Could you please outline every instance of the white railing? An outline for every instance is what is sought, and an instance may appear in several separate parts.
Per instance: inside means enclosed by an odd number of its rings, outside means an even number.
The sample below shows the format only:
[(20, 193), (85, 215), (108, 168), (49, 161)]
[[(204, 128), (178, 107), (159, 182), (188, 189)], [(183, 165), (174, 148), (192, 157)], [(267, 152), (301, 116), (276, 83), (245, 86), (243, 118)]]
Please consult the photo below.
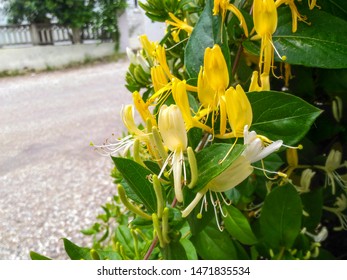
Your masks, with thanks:
[(62, 42), (69, 42), (74, 43), (79, 42), (83, 42), (83, 40), (92, 40), (111, 41), (111, 35), (101, 28), (95, 28), (91, 26), (87, 26), (81, 29), (72, 29), (72, 28), (56, 24), (32, 24), (30, 25), (8, 25), (0, 26), (0, 46), (22, 45), (26, 44), (33, 45), (51, 45)]

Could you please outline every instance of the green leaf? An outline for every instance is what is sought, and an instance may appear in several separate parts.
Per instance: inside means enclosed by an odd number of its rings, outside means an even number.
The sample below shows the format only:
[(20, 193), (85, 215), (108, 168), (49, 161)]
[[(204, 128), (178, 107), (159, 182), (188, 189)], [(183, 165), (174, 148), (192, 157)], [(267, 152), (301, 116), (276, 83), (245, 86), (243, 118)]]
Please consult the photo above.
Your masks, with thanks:
[(156, 212), (157, 204), (155, 193), (152, 185), (147, 178), (153, 174), (149, 170), (140, 165), (134, 161), (129, 159), (118, 157), (112, 157), (113, 160), (117, 168), (127, 182), (129, 186), (141, 201), (150, 213)]
[(117, 227), (115, 235), (116, 237), (116, 239), (120, 244), (122, 246), (125, 253), (130, 259), (134, 259), (135, 255), (134, 245), (134, 241), (129, 228), (127, 226), (121, 225)]
[(248, 220), (247, 219), (242, 213), (242, 212), (232, 205), (228, 205), (230, 206), (223, 206), (223, 212), (228, 215), (226, 215), (223, 219), (225, 227), (230, 234), (232, 236), (242, 243), (248, 245), (252, 245), (256, 243), (257, 239), (253, 233)]
[(188, 239), (181, 239), (180, 242), (184, 249), (188, 260), (197, 260), (198, 258), (196, 250), (192, 242)]
[(198, 153), (196, 155), (199, 177), (196, 185), (193, 191), (197, 192), (207, 185), (206, 184), (219, 175), (224, 171), (240, 156), (244, 149), (244, 145), (235, 145), (229, 156), (221, 163), (221, 161), (229, 151), (232, 146), (231, 144), (220, 143), (216, 143), (207, 148), (204, 149)]
[(30, 258), (33, 260), (51, 260), (51, 259), (47, 257), (33, 251), (30, 251)]
[(214, 222), (213, 224), (210, 223), (207, 227), (198, 234), (191, 237), (190, 241), (191, 240), (195, 247), (198, 254), (202, 259), (207, 260), (218, 260), (237, 259), (237, 252), (234, 244), (229, 235), (226, 231), (220, 232)]
[(250, 130), (255, 130), (258, 134), (263, 135), (274, 141), (277, 140), (283, 140), (286, 145), (295, 145), (306, 134), (315, 120), (320, 114), (322, 111), (296, 96), (281, 92), (270, 91), (266, 92), (256, 92), (246, 93), (252, 106), (253, 114), (253, 122)]
[(308, 216), (304, 215), (303, 218), (303, 227), (306, 227), (308, 231), (314, 232), (321, 220), (323, 208), (323, 191), (320, 187), (320, 189), (315, 190), (308, 193), (303, 193), (301, 196), (304, 211), (308, 214)]
[(64, 246), (66, 253), (67, 253), (71, 260), (92, 260), (91, 254), (90, 253), (91, 249), (90, 248), (86, 248), (80, 247), (65, 238), (63, 238)]
[(185, 249), (181, 243), (179, 242), (170, 242), (166, 247), (162, 249), (162, 254), (163, 252), (164, 259), (169, 260), (186, 260), (188, 259), (187, 256)]
[(280, 247), (291, 248), (301, 229), (302, 209), (301, 201), (299, 195), (296, 190), (292, 185), (288, 184), (283, 186), (280, 186), (273, 190), (265, 199), (260, 218), (260, 227), (263, 238), (270, 248), (279, 250)]
[(109, 250), (96, 250), (96, 251), (99, 256), (101, 260), (122, 260), (122, 257), (117, 252)]
[[(187, 71), (191, 78), (197, 78), (200, 68), (203, 64), (204, 56), (205, 49), (208, 47), (212, 48), (216, 44), (220, 44), (223, 53), (227, 63), (227, 65), (230, 65), (230, 53), (227, 44), (221, 44), (221, 27), (222, 25), (220, 16), (213, 16), (212, 12), (213, 8), (213, 0), (207, 0), (206, 5), (198, 21), (193, 30), (185, 49), (185, 64)], [(226, 36), (224, 27), (223, 29), (223, 36)]]
[[(278, 25), (277, 29), (272, 38), (275, 46), (279, 53), (287, 57), (286, 62), (290, 64), (303, 65), (311, 67), (328, 68), (332, 68), (336, 69), (347, 68), (347, 22), (330, 14), (316, 8), (311, 11), (308, 9), (304, 9), (300, 12), (306, 15), (308, 19), (309, 25), (303, 22), (298, 22), (298, 27), (295, 33), (292, 32), (292, 19), (289, 7), (283, 7), (278, 9), (279, 12)], [(250, 52), (259, 56), (259, 45), (249, 40), (243, 43), (244, 47)]]

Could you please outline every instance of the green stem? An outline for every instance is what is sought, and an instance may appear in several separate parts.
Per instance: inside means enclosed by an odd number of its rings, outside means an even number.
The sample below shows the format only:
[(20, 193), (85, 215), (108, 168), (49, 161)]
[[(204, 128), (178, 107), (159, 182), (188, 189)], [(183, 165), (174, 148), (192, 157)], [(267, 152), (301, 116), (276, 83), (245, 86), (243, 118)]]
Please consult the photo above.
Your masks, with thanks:
[(285, 247), (281, 247), (281, 249), (277, 257), (277, 260), (281, 260), (285, 251)]

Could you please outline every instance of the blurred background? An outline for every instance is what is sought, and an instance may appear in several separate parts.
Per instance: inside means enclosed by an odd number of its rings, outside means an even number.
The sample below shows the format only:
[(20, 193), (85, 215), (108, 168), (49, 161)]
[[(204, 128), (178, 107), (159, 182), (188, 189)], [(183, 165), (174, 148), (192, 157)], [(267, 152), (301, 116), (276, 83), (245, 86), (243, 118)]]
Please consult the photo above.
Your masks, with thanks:
[(159, 40), (165, 32), (164, 24), (152, 23), (138, 6), (137, 0), (0, 0), (0, 224), (0, 260), (28, 259), (31, 250), (55, 259), (66, 259), (61, 238), (65, 237), (81, 246), (90, 244), (91, 240), (80, 233), (81, 229), (91, 226), (104, 203), (116, 192), (110, 173), (112, 165), (110, 157), (103, 157), (93, 150), (89, 143), (101, 144), (112, 135), (120, 136), (124, 129), (119, 113), (122, 105), (131, 102), (131, 95), (124, 87), (128, 61), (124, 55), (126, 48), (136, 49), (140, 47), (138, 36), (146, 32), (150, 40)]

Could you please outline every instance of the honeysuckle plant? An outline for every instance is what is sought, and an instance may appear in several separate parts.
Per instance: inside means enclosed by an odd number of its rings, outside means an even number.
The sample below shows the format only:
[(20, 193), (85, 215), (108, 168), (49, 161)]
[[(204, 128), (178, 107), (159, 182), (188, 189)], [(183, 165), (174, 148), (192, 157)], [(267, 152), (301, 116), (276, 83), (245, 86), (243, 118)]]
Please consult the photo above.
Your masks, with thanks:
[[(102, 206), (105, 213), (98, 216), (98, 221), (82, 233), (93, 236), (93, 244), (88, 248), (82, 248), (64, 238), (65, 249), (71, 259), (346, 259), (347, 237), (347, 177), (345, 111), (347, 85), (347, 17), (345, 0), (298, 1), (294, 0), (149, 0), (139, 4), (151, 20), (165, 22), (167, 29), (161, 41), (153, 42), (144, 34), (139, 38), (142, 48), (136, 51), (128, 50), (129, 66), (126, 76), (126, 86), (133, 98), (133, 104), (125, 104), (121, 112), (125, 133), (115, 141), (93, 146), (98, 151), (111, 157), (115, 165), (112, 175), (116, 185), (114, 201)], [(45, 258), (32, 252), (32, 258)]]

